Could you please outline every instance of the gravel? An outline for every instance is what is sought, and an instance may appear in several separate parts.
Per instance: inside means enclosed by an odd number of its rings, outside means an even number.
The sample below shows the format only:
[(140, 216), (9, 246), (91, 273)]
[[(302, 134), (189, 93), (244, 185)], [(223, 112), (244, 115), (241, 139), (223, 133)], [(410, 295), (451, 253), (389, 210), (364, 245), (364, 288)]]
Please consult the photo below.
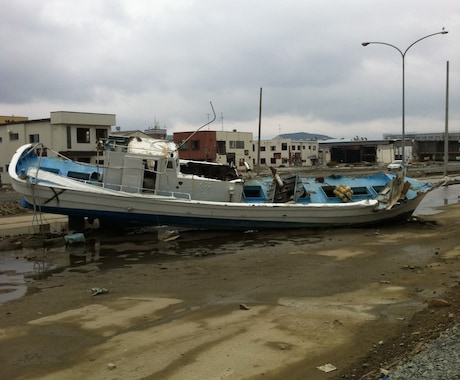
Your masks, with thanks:
[(430, 343), (427, 349), (398, 366), (387, 375), (387, 380), (418, 380), (422, 379), (439, 380), (456, 380), (460, 379), (460, 323), (442, 333), (437, 339)]

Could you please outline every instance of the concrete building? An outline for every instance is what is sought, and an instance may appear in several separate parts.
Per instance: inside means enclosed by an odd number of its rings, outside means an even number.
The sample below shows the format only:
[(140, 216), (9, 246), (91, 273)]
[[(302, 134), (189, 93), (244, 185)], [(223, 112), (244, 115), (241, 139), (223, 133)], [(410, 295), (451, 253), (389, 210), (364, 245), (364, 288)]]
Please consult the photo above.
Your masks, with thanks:
[(188, 132), (175, 132), (173, 135), (173, 140), (179, 147), (179, 158), (184, 159), (214, 162), (229, 164), (233, 164), (238, 168), (244, 167), (244, 161), (251, 165), (253, 157), (251, 148), (252, 144), (252, 133), (248, 132), (228, 131), (211, 131)]
[(11, 115), (13, 116), (1, 116), (0, 114), (0, 124), (5, 124), (17, 122), (27, 121), (28, 119), (28, 117), (17, 116)]
[(394, 141), (390, 140), (375, 140), (357, 139), (347, 140), (343, 139), (339, 140), (325, 140), (319, 141), (320, 155), (320, 163), (325, 164), (329, 163), (346, 164), (366, 163), (377, 164), (388, 164), (395, 160), (395, 150)]
[(0, 174), (2, 183), (10, 183), (8, 172), (8, 166), (11, 158), (18, 147), (27, 143), (42, 143), (47, 147), (68, 157), (83, 162), (95, 162), (98, 156), (96, 145), (99, 140), (108, 136), (111, 132), (111, 127), (117, 124), (115, 115), (111, 114), (87, 113), (59, 111), (50, 113), (50, 118), (34, 120), (9, 120), (0, 126)]
[[(260, 163), (261, 167), (267, 167), (272, 166), (276, 167), (285, 166), (315, 166), (318, 162), (319, 145), (317, 140), (295, 140), (288, 138), (277, 137), (270, 140), (260, 140)], [(257, 164), (258, 149), (259, 143), (258, 141), (253, 141), (253, 165), (256, 166)]]
[[(408, 161), (417, 161), (421, 162), (430, 161), (444, 161), (445, 133), (409, 133), (405, 135), (405, 157), (407, 157)], [(448, 161), (460, 161), (460, 132), (450, 132), (448, 134), (447, 145)], [(402, 134), (385, 134), (384, 139), (395, 140), (398, 147), (402, 146)], [(399, 147), (398, 153), (401, 151)]]

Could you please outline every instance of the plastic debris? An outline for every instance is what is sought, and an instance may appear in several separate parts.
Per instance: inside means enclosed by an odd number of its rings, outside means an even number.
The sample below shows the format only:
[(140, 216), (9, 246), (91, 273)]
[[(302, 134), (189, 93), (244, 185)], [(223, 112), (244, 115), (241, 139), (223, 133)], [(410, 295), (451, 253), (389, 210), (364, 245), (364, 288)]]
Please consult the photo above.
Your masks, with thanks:
[(338, 368), (333, 365), (329, 363), (325, 364), (321, 366), (319, 366), (316, 368), (326, 373), (336, 370)]
[(94, 296), (102, 294), (108, 293), (108, 289), (104, 288), (91, 288), (92, 297), (93, 296)]
[(158, 240), (161, 241), (167, 242), (175, 240), (179, 238), (180, 236), (179, 232), (176, 230), (171, 230), (161, 229), (159, 230), (158, 231)]
[(86, 242), (85, 235), (82, 233), (75, 233), (73, 234), (69, 234), (64, 236), (65, 243), (68, 244), (84, 243)]

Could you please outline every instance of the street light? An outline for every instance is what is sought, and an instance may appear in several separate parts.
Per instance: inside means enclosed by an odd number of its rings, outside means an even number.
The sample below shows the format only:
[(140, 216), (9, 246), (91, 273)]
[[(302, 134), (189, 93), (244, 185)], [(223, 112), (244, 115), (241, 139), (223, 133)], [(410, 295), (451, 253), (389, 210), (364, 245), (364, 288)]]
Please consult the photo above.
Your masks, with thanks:
[(405, 171), (405, 56), (407, 52), (412, 46), (421, 41), (432, 36), (440, 34), (446, 34), (449, 32), (443, 29), (441, 32), (430, 34), (419, 39), (414, 42), (408, 46), (404, 52), (400, 49), (394, 45), (388, 43), (382, 42), (363, 42), (361, 45), (365, 47), (371, 44), (379, 44), (389, 46), (397, 50), (401, 54), (402, 60), (402, 152), (401, 159), (403, 168)]

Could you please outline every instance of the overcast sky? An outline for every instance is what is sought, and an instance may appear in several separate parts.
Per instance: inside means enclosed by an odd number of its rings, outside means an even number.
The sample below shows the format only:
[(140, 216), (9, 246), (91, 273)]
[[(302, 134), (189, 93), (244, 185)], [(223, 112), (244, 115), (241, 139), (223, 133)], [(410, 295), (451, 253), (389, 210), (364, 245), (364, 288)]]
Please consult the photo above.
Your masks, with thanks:
[(362, 47), (364, 41), (385, 42), (404, 50), (421, 37), (447, 29), (449, 34), (431, 36), (408, 49), (405, 61), (406, 85), (406, 132), (444, 132), (445, 124), (447, 60), (449, 63), (449, 131), (460, 132), (460, 1), (456, 0), (190, 0), (0, 0), (0, 115), (27, 116), (31, 119), (46, 118), (54, 111), (98, 112), (116, 114), (117, 124), (124, 130), (143, 130), (153, 126), (155, 121), (169, 132), (195, 130), (208, 121), (212, 100), (218, 119), (207, 129), (248, 131), (258, 135), (259, 95), (263, 88), (262, 121), (262, 138), (271, 138), (281, 133), (304, 132), (325, 134), (337, 138), (382, 138), (382, 133), (401, 133), (402, 99), (402, 56), (397, 50), (389, 46), (376, 44)]

